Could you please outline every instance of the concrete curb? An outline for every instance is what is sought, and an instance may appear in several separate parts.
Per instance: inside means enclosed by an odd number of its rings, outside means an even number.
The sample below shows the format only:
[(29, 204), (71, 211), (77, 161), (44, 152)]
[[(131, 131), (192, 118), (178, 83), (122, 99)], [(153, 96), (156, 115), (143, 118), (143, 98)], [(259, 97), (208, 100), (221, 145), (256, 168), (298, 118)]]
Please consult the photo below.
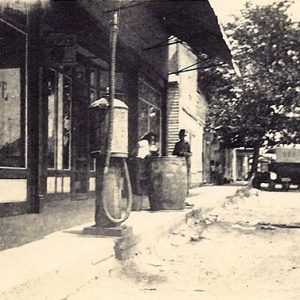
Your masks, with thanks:
[[(200, 212), (201, 209), (187, 209), (183, 211), (168, 211), (168, 215), (164, 221), (165, 222), (159, 222), (156, 226), (152, 226), (151, 230), (145, 230), (142, 232), (138, 230), (134, 231), (131, 235), (120, 238), (115, 240), (115, 244), (114, 248), (115, 252), (115, 257), (119, 260), (124, 260), (128, 259), (138, 253), (138, 252), (151, 247), (152, 245), (156, 243), (162, 238), (166, 236), (170, 233), (176, 228), (185, 223), (188, 218), (196, 212)], [(162, 214), (167, 212), (155, 212), (158, 214)]]
[[(195, 198), (196, 200), (202, 190), (200, 186), (200, 188), (191, 189), (190, 196), (186, 200), (187, 203), (191, 203), (193, 207), (185, 209), (181, 211), (167, 211), (149, 212), (153, 215), (160, 214), (165, 214), (165, 218), (164, 222), (159, 222), (156, 226), (152, 225), (150, 230), (145, 230), (145, 226), (143, 230), (139, 230), (135, 224), (133, 234), (116, 240), (114, 248), (115, 252), (115, 257), (119, 260), (125, 260), (135, 255), (140, 251), (150, 248), (162, 238), (166, 236), (171, 233), (174, 229), (185, 223), (190, 218), (197, 215), (197, 218), (201, 218), (201, 216), (208, 213), (213, 210), (215, 206), (203, 208), (199, 207), (199, 203), (196, 203)], [(225, 196), (222, 203), (222, 204), (228, 200)]]

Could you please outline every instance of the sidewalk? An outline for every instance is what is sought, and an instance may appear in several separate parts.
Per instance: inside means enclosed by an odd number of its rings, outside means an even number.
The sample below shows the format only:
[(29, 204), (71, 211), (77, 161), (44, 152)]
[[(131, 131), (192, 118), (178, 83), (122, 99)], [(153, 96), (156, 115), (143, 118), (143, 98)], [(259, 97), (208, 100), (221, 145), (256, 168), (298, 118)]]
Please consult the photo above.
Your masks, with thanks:
[(0, 218), (0, 251), (25, 244), (42, 238), (46, 235), (50, 233), (68, 228), (84, 223), (91, 222), (94, 218), (94, 199), (83, 200), (79, 201), (72, 201), (69, 199), (64, 200), (47, 202), (42, 213), (36, 214), (28, 214), (6, 217)]
[(96, 277), (99, 272), (111, 269), (118, 262), (115, 258), (116, 253), (134, 254), (134, 252), (149, 247), (186, 220), (189, 214), (199, 212), (205, 212), (224, 202), (227, 196), (232, 195), (238, 187), (216, 187), (212, 186), (193, 189), (187, 202), (194, 205), (192, 209), (186, 209), (182, 211), (166, 211), (152, 212), (148, 211), (132, 212), (129, 218), (126, 222), (126, 226), (131, 226), (135, 238), (123, 244), (122, 239), (82, 235), (82, 228), (94, 224), (91, 222), (65, 230), (52, 233), (37, 241), (18, 247), (5, 250), (0, 253), (0, 266), (1, 270), (0, 283), (0, 299), (63, 299), (76, 290), (76, 288)]

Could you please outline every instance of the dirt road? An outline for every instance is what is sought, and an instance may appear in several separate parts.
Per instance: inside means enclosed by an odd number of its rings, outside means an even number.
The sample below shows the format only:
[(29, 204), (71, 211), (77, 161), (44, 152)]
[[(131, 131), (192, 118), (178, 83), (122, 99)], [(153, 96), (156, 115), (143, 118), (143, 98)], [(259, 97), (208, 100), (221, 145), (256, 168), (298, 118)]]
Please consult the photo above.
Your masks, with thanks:
[(228, 200), (226, 204), (216, 208), (201, 219), (194, 218), (152, 247), (146, 251), (129, 260), (113, 266), (83, 287), (79, 287), (76, 293), (70, 295), (67, 299), (94, 299), (105, 298), (110, 300), (119, 299), (179, 299), (183, 300), (206, 299), (235, 300), (233, 299), (254, 300), (270, 299), (275, 300), (289, 300), (300, 299), (300, 229), (296, 226), (300, 219), (300, 200), (299, 193), (282, 193), (258, 192), (254, 189), (248, 197), (238, 197)]

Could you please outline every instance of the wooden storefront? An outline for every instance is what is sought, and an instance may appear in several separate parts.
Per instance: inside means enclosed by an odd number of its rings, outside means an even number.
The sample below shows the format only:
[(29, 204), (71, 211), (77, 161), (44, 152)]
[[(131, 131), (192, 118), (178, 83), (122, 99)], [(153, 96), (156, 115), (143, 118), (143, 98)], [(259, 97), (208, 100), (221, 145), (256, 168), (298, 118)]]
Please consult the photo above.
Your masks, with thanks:
[[(95, 189), (95, 161), (90, 155), (90, 151), (96, 148), (95, 141), (95, 132), (98, 120), (89, 109), (90, 102), (107, 95), (109, 58), (109, 30), (75, 1), (50, 1), (42, 7), (37, 4), (26, 7), (3, 7), (0, 20), (2, 44), (0, 45), (2, 54), (0, 59), (1, 105), (6, 109), (1, 109), (0, 150), (0, 185), (2, 193), (0, 197), (0, 216), (42, 211), (45, 201), (69, 198), (73, 200), (83, 200), (93, 196)], [(147, 131), (155, 130), (163, 144), (164, 126), (163, 118), (166, 92), (166, 72), (160, 73), (148, 62), (126, 45), (119, 41), (117, 56), (116, 97), (124, 101), (129, 107), (129, 155), (133, 155), (138, 138)], [(161, 60), (161, 67), (168, 62)]]
[(50, 199), (60, 200), (67, 197), (73, 200), (82, 200), (92, 196), (95, 190), (95, 163), (89, 152), (95, 148), (95, 131), (98, 119), (89, 109), (90, 102), (107, 94), (110, 54), (109, 43), (112, 11), (119, 11), (119, 26), (117, 50), (117, 78), (116, 97), (124, 101), (129, 109), (128, 138), (129, 156), (133, 156), (138, 139), (148, 131), (153, 131), (158, 135), (160, 143), (160, 155), (166, 155), (167, 127), (166, 109), (168, 70), (168, 45), (171, 34), (187, 41), (195, 51), (204, 51), (230, 59), (230, 55), (218, 27), (215, 15), (207, 1), (182, 1), (174, 6), (174, 1), (146, 1), (138, 5), (131, 5), (130, 1), (124, 0), (121, 8), (118, 1), (79, 0), (75, 1), (34, 0), (22, 1), (1, 1), (0, 8), (0, 99), (1, 104), (0, 121), (0, 216), (42, 211), (44, 202)]

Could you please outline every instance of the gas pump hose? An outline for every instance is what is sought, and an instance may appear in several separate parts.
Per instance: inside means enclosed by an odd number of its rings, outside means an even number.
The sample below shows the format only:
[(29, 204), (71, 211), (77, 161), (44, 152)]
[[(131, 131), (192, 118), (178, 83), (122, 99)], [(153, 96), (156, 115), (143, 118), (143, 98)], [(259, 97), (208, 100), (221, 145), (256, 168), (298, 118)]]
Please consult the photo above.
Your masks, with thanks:
[(127, 201), (127, 206), (124, 215), (120, 218), (115, 218), (110, 214), (106, 200), (106, 196), (104, 198), (105, 186), (107, 183), (106, 178), (107, 174), (108, 174), (111, 156), (111, 152), (113, 132), (114, 110), (113, 102), (112, 99), (109, 106), (108, 121), (108, 135), (105, 152), (105, 160), (102, 179), (102, 199), (103, 209), (106, 216), (108, 220), (114, 224), (119, 224), (125, 221), (129, 217), (131, 210), (133, 200), (132, 197), (132, 191), (130, 177), (128, 168), (126, 158), (121, 158), (123, 162), (123, 166), (125, 178), (127, 186), (127, 194), (128, 192)]
[[(129, 217), (131, 210), (133, 198), (132, 200), (132, 191), (130, 177), (126, 160), (125, 158), (122, 159), (123, 163), (124, 173), (127, 186), (127, 190), (128, 194), (127, 199), (127, 206), (124, 215), (120, 218), (114, 218), (110, 213), (108, 209), (107, 204), (105, 197), (102, 197), (102, 200), (104, 212), (109, 221), (113, 223), (114, 224), (119, 224), (125, 221)], [(102, 186), (103, 188), (102, 194), (105, 190), (105, 177), (107, 173), (108, 172), (105, 172), (103, 178), (103, 182)]]

